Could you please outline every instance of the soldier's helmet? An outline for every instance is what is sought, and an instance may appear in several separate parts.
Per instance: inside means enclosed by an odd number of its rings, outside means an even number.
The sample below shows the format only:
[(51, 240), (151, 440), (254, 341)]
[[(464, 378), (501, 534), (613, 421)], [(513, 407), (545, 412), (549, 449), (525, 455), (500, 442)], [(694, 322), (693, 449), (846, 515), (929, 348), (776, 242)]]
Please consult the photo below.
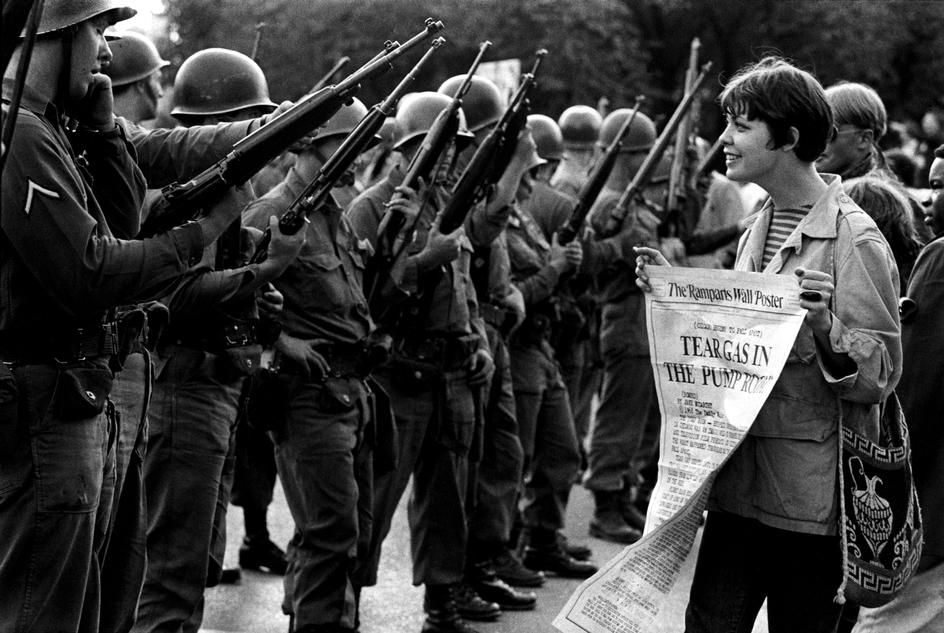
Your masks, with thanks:
[(276, 106), (270, 99), (267, 83), (263, 71), (250, 57), (237, 51), (221, 48), (209, 48), (193, 54), (182, 63), (174, 81), (174, 106), (171, 112), (172, 116), (205, 116), (226, 114), (249, 108), (256, 107), (269, 111), (275, 110)]
[(170, 62), (162, 58), (153, 42), (145, 36), (135, 32), (129, 31), (120, 33), (120, 38), (110, 44), (113, 56), (110, 64), (102, 71), (111, 77), (112, 86), (116, 87), (133, 83), (146, 78), (158, 70), (167, 66)]
[[(500, 119), (504, 110), (504, 100), (497, 86), (491, 81), (483, 77), (473, 76), (470, 86), (462, 101), (462, 109), (465, 114), (467, 126), (470, 131), (476, 132), (487, 126), (497, 123)], [(436, 91), (450, 97), (454, 97), (466, 75), (457, 75), (447, 79)]]
[(533, 114), (528, 116), (528, 122), (537, 150), (537, 154), (542, 158), (548, 161), (558, 160), (562, 158), (564, 146), (562, 133), (557, 123), (551, 118), (542, 114)]
[[(405, 144), (414, 139), (425, 135), (430, 129), (439, 114), (451, 104), (452, 98), (440, 92), (425, 91), (406, 95), (400, 101), (395, 118), (396, 124), (393, 149), (398, 150)], [(460, 108), (459, 113), (459, 128), (457, 134), (457, 144), (460, 148), (472, 138), (472, 134), (468, 130), (464, 112)]]
[(593, 149), (598, 139), (603, 118), (597, 110), (589, 106), (583, 105), (574, 105), (564, 110), (557, 122), (561, 130), (564, 146), (568, 148), (579, 149)]
[(110, 13), (109, 17), (111, 24), (128, 19), (136, 15), (137, 10), (118, 0), (45, 0), (43, 11), (37, 31), (37, 35), (42, 35), (65, 29), (83, 22), (104, 13)]
[[(631, 152), (644, 151), (650, 149), (656, 140), (656, 128), (650, 117), (639, 111), (623, 138), (620, 152)], [(626, 120), (632, 114), (632, 109), (626, 108), (620, 108), (610, 113), (603, 122), (599, 135), (599, 143), (601, 147), (607, 147), (613, 140)]]
[[(292, 151), (298, 151), (330, 138), (347, 136), (368, 113), (368, 109), (362, 101), (354, 97), (350, 103), (345, 105), (324, 125), (316, 130), (311, 134), (301, 138), (292, 147)], [(374, 140), (370, 143), (368, 148), (381, 140), (381, 136), (375, 135)]]

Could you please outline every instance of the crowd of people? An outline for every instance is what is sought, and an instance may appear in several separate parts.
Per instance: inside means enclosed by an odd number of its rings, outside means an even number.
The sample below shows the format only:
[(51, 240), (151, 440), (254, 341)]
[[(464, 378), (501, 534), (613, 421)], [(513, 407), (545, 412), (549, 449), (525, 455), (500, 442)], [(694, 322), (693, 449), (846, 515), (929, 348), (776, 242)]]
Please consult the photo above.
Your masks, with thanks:
[[(557, 117), (532, 113), (515, 138), (504, 138), (507, 158), (457, 228), (440, 224), (473, 154), (499, 134), (508, 99), (489, 78), (457, 74), (432, 90), (409, 93), (294, 234), (278, 223), (368, 113), (355, 97), (323, 124), (290, 144), (262, 170), (174, 224), (166, 187), (202, 175), (246, 138), (293, 107), (271, 101), (264, 72), (251, 57), (222, 47), (199, 51), (182, 62), (173, 82), (172, 128), (155, 126), (166, 61), (148, 37), (111, 28), (135, 12), (113, 0), (47, 0), (34, 41), (21, 38), (3, 79), (4, 118), (15, 116), (15, 134), (4, 150), (0, 272), (0, 631), (175, 632), (200, 630), (206, 587), (238, 580), (240, 570), (223, 568), (229, 503), (242, 507), (245, 531), (238, 565), (285, 576), (284, 611), (296, 633), (357, 631), (361, 590), (376, 584), (383, 543), (407, 486), (413, 584), (425, 586), (423, 633), (475, 633), (473, 621), (494, 621), (505, 612), (535, 609), (547, 575), (586, 579), (598, 571), (591, 549), (563, 536), (568, 499), (574, 485), (592, 492), (594, 511), (585, 528), (592, 537), (629, 545), (641, 539), (657, 469), (661, 422), (645, 318), (648, 266), (682, 265), (794, 276), (807, 315), (786, 367), (749, 433), (715, 480), (686, 618), (687, 632), (750, 630), (765, 599), (771, 631), (939, 631), (944, 617), (944, 453), (938, 315), (944, 208), (944, 145), (929, 166), (930, 198), (904, 184), (880, 145), (890, 123), (877, 91), (849, 80), (824, 89), (814, 76), (781, 59), (766, 58), (731, 77), (718, 100), (727, 120), (719, 143), (726, 167), (712, 170), (709, 144), (692, 133), (681, 156), (668, 150), (625, 214), (620, 199), (657, 144), (653, 112), (572, 105)], [(908, 423), (927, 540), (918, 573), (899, 599), (876, 610), (833, 601), (843, 573), (837, 526), (837, 412), (877, 437), (879, 404), (897, 389)], [(427, 178), (412, 178), (412, 168), (439, 116), (461, 96), (459, 123)], [(269, 537), (267, 511), (277, 484), (283, 488), (295, 527), (285, 551)], [(618, 152), (598, 196), (584, 199), (604, 147)], [(667, 206), (673, 164), (681, 167), (684, 209)], [(591, 208), (575, 240), (560, 238), (580, 204)], [(25, 55), (30, 59), (22, 86), (15, 70)]]

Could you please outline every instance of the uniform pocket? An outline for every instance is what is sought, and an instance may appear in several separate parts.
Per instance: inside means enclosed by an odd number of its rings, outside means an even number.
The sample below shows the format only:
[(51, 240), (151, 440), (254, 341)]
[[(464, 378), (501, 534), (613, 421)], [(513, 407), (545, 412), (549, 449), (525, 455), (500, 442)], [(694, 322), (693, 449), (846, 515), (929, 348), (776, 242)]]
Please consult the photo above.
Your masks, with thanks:
[(113, 375), (111, 371), (107, 369), (94, 367), (76, 367), (63, 370), (60, 374), (55, 395), (55, 410), (58, 417), (64, 421), (88, 419), (96, 416), (102, 413), (108, 395), (112, 387)]

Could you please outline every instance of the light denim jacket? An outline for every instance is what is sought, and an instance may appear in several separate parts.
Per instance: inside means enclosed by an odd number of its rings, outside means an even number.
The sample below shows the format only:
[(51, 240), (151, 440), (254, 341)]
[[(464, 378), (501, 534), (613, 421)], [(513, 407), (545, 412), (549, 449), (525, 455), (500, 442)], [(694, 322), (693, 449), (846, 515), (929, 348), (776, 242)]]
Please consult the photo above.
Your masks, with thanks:
[[(803, 323), (781, 376), (745, 439), (719, 473), (713, 487), (710, 507), (750, 518), (780, 529), (817, 534), (835, 534), (838, 514), (837, 479), (839, 403), (841, 398), (843, 423), (877, 440), (879, 405), (893, 390), (901, 373), (900, 327), (897, 307), (899, 278), (891, 251), (872, 219), (844, 193), (838, 176), (823, 175), (829, 187), (762, 272), (792, 276), (797, 267), (822, 271), (834, 275), (833, 319), (829, 339), (833, 351), (849, 355), (857, 369), (847, 376), (834, 376), (821, 362), (812, 331)], [(768, 202), (739, 243), (735, 270), (760, 272), (767, 231), (772, 217), (772, 205)]]

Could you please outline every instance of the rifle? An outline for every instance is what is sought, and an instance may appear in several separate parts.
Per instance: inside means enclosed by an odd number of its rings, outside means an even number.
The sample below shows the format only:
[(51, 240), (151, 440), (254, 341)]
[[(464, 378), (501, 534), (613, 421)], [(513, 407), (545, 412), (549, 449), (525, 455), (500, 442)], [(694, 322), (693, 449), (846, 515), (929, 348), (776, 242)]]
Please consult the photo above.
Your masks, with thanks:
[(320, 89), (333, 79), (334, 76), (345, 66), (350, 62), (350, 57), (342, 56), (327, 73), (318, 80), (310, 90), (308, 94), (310, 94)]
[[(406, 92), (434, 52), (446, 41), (440, 36), (432, 42), (430, 47), (423, 56), (385, 99), (372, 107), (323, 165), (316, 176), (295, 199), (279, 220), (279, 229), (284, 234), (293, 234), (299, 231), (307, 221), (307, 216), (319, 208), (328, 196), (336, 183), (354, 162), (359, 154), (374, 140), (386, 117), (392, 115), (400, 99)], [(259, 263), (265, 259), (271, 235), (267, 228), (251, 259), (251, 263)]]
[(527, 123), (527, 118), (530, 108), (528, 94), (535, 84), (535, 78), (540, 65), (547, 53), (547, 49), (540, 49), (535, 53), (536, 59), (530, 72), (523, 75), (515, 94), (495, 127), (479, 146), (451, 192), (451, 196), (441, 212), (440, 231), (447, 234), (462, 226), (470, 210), (487, 194), (490, 187), (498, 182), (510, 162), (516, 148), (518, 136)]
[[(679, 125), (676, 134), (672, 162), (670, 169), (665, 207), (666, 213), (666, 221), (672, 234), (677, 236), (679, 232), (678, 222), (681, 206), (686, 198), (690, 178), (688, 172), (688, 152), (690, 145), (690, 137), (692, 130), (692, 117), (694, 110), (689, 108)], [(691, 92), (698, 63), (700, 42), (697, 37), (691, 41), (689, 65), (686, 71), (684, 83), (685, 94)]]
[[(433, 171), (443, 153), (458, 131), (460, 110), (463, 98), (470, 88), (474, 76), (491, 42), (485, 41), (480, 44), (479, 51), (448, 107), (439, 113), (425, 136), (421, 146), (413, 156), (407, 168), (402, 185), (416, 189), (421, 178), (429, 183)], [(400, 214), (386, 213), (378, 228), (378, 253), (385, 252), (389, 254), (397, 254), (408, 236), (401, 232), (405, 219)]]
[(443, 30), (443, 23), (427, 19), (425, 29), (402, 45), (396, 42), (388, 42), (384, 50), (363, 66), (337, 84), (323, 88), (305, 97), (288, 110), (236, 143), (230, 153), (214, 165), (185, 183), (175, 183), (161, 189), (166, 206), (162, 213), (149, 217), (142, 228), (139, 237), (147, 237), (167, 230), (193, 218), (199, 210), (215, 201), (227, 188), (244, 183), (262, 167), (285, 150), (294, 141), (326, 123), (346, 102), (358, 92), (363, 81), (371, 79), (392, 67), (392, 62), (417, 45), (430, 35)]
[(35, 2), (5, 3), (3, 11), (4, 38), (2, 48), (2, 64), (5, 71), (18, 43), (20, 32), (25, 27), (25, 33), (14, 82), (14, 86), (8, 111), (0, 117), (2, 132), (0, 132), (0, 172), (2, 172), (5, 162), (6, 154), (12, 141), (26, 77), (44, 6), (44, 0), (36, 0)]
[(682, 119), (693, 103), (695, 95), (705, 81), (712, 66), (711, 62), (706, 62), (702, 67), (690, 90), (685, 95), (651, 149), (633, 179), (624, 191), (608, 218), (601, 237), (605, 238), (614, 235), (619, 231), (628, 212), (630, 203), (640, 197), (666, 150)]
[(560, 245), (565, 245), (572, 241), (579, 233), (591, 208), (609, 176), (614, 166), (624, 138), (631, 126), (645, 97), (637, 96), (633, 109), (595, 166), (589, 178), (579, 192), (578, 201), (572, 212), (568, 221), (558, 233), (558, 241)]
[(258, 22), (255, 27), (255, 37), (250, 56), (258, 65), (259, 62), (259, 53), (262, 39), (263, 31), (267, 24), (266, 22)]
[[(458, 132), (460, 110), (463, 98), (468, 91), (474, 76), (491, 42), (485, 41), (480, 44), (479, 51), (467, 73), (448, 106), (437, 115), (425, 136), (421, 145), (411, 158), (401, 185), (416, 189), (421, 178), (428, 182), (441, 157)], [(379, 282), (382, 277), (381, 272), (391, 270), (396, 260), (403, 254), (406, 243), (414, 231), (420, 212), (409, 227), (405, 226), (405, 218), (400, 213), (386, 212), (378, 226), (377, 245), (371, 264), (367, 268), (367, 277), (364, 285), (367, 290), (368, 304), (375, 297)], [(391, 201), (400, 195), (395, 193)]]

